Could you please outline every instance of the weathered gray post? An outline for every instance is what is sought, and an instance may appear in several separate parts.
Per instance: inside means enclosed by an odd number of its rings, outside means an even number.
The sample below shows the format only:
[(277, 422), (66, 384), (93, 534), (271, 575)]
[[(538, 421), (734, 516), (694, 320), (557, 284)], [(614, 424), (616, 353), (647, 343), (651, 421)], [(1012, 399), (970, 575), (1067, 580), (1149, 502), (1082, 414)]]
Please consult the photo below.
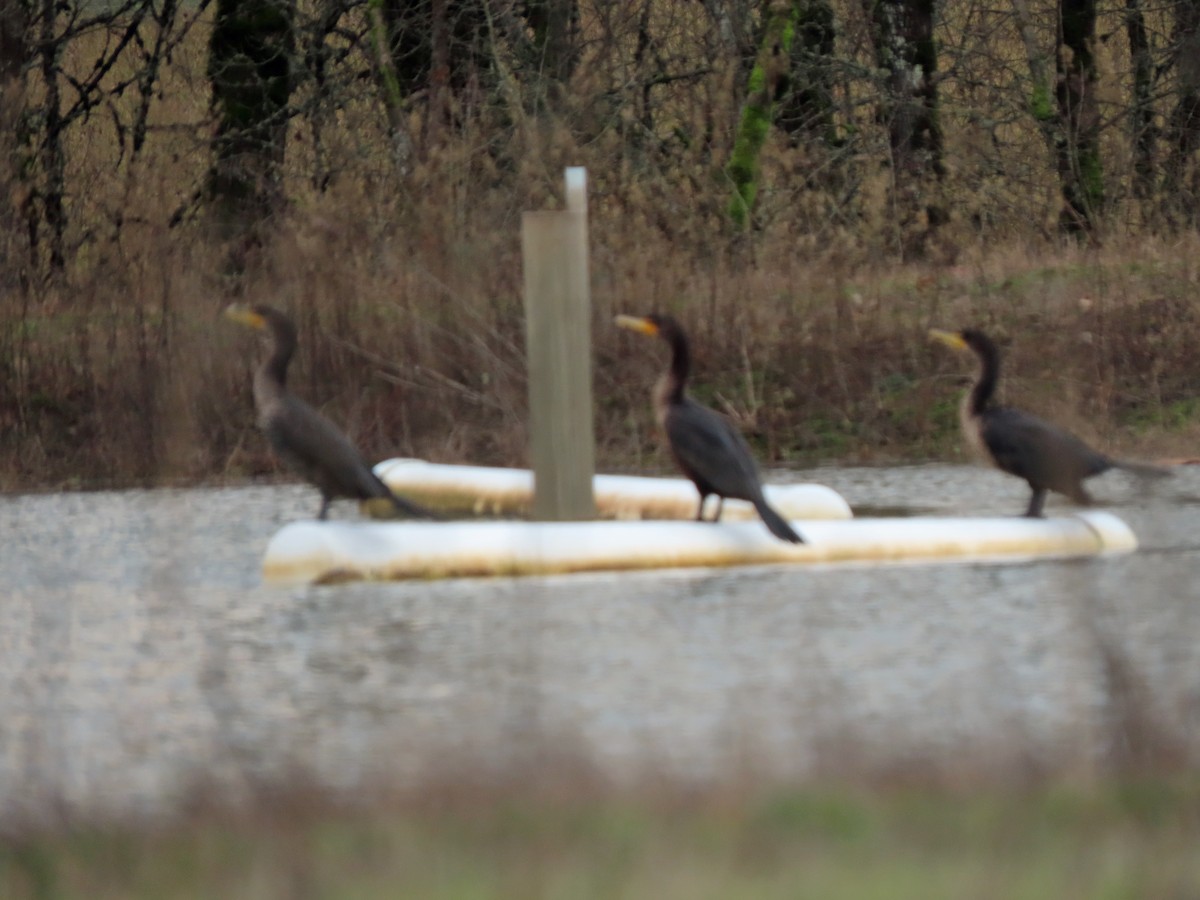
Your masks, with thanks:
[(567, 208), (562, 211), (539, 211), (523, 213), (522, 232), (530, 419), (531, 465), (534, 475), (533, 517), (544, 520), (574, 520), (594, 518), (595, 510), (592, 488), (594, 457), (587, 226), (586, 169), (576, 167), (565, 169)]

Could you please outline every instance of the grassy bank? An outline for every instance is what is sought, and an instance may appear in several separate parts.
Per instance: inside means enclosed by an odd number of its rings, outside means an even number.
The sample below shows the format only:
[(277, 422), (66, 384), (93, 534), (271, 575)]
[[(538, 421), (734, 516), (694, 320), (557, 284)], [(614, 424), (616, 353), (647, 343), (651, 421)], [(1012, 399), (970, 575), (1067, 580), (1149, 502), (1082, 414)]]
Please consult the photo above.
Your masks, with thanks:
[(1172, 780), (1132, 780), (1107, 785), (973, 790), (907, 787), (823, 789), (744, 797), (610, 799), (591, 802), (541, 796), (429, 799), (365, 816), (317, 807), (230, 819), (206, 817), (158, 831), (78, 831), (8, 840), (0, 854), (0, 894), (11, 900), (58, 898), (328, 898), (453, 898), (614, 897), (643, 898), (956, 898), (1179, 898), (1200, 895), (1200, 784), (1194, 777)]
[[(1192, 239), (1036, 255), (991, 249), (952, 267), (852, 266), (833, 257), (741, 264), (725, 255), (701, 260), (661, 239), (620, 233), (618, 221), (599, 217), (593, 235), (594, 329), (598, 464), (607, 470), (651, 470), (671, 467), (655, 432), (647, 394), (665, 360), (664, 348), (617, 333), (610, 320), (617, 311), (673, 310), (695, 338), (695, 394), (736, 418), (766, 465), (801, 466), (819, 461), (866, 463), (963, 456), (954, 409), (971, 363), (927, 342), (926, 328), (980, 325), (1000, 337), (1006, 352), (1005, 398), (1060, 421), (1101, 446), (1127, 454), (1190, 455), (1200, 432), (1200, 376), (1192, 350), (1200, 339), (1200, 306), (1194, 300), (1200, 242)], [(292, 387), (345, 426), (372, 459), (406, 454), (447, 462), (524, 465), (527, 439), (519, 258), (516, 233), (495, 234), (485, 246), (441, 247), (433, 254), (360, 233), (345, 214), (315, 235), (311, 219), (279, 240), (240, 293), (244, 300), (273, 302), (294, 312), (303, 334)], [(261, 348), (220, 319), (226, 296), (211, 293), (208, 251), (201, 245), (151, 261), (134, 283), (97, 277), (70, 300), (51, 291), (8, 316), (0, 342), (11, 365), (0, 414), (0, 489), (193, 482), (277, 471), (255, 426), (248, 382)]]
[[(844, 127), (855, 139), (835, 161), (772, 131), (761, 157), (764, 177), (752, 229), (736, 235), (728, 228), (725, 166), (744, 97), (734, 75), (737, 61), (709, 51), (712, 28), (698, 6), (684, 14), (608, 23), (617, 29), (597, 46), (555, 116), (527, 118), (522, 104), (464, 108), (451, 124), (417, 102), (411, 113), (412, 157), (399, 161), (376, 85), (351, 53), (323, 100), (300, 85), (280, 177), (286, 202), (255, 236), (223, 245), (191, 200), (208, 177), (213, 129), (207, 73), (209, 19), (203, 16), (163, 64), (142, 150), (132, 153), (121, 127), (140, 108), (132, 90), (111, 97), (113, 116), (82, 116), (65, 144), (66, 258), (61, 272), (27, 263), (16, 226), (0, 237), (0, 490), (194, 482), (274, 473), (277, 467), (254, 429), (248, 379), (258, 348), (219, 318), (228, 301), (270, 302), (292, 311), (302, 331), (292, 386), (346, 428), (371, 459), (400, 454), (451, 462), (522, 465), (527, 443), (520, 253), (520, 214), (558, 205), (564, 165), (588, 168), (599, 466), (611, 470), (669, 469), (646, 399), (664, 353), (611, 327), (614, 312), (673, 311), (695, 337), (697, 395), (733, 415), (767, 465), (947, 458), (962, 454), (953, 415), (962, 363), (926, 343), (926, 328), (983, 325), (1004, 339), (1008, 357), (1006, 395), (1124, 454), (1189, 455), (1200, 430), (1200, 381), (1191, 350), (1200, 339), (1195, 287), (1200, 274), (1200, 238), (1190, 229), (1164, 238), (1141, 226), (1132, 202), (1116, 203), (1096, 246), (1061, 244), (1051, 226), (1062, 202), (1056, 172), (1021, 88), (998, 90), (984, 119), (1011, 123), (981, 140), (978, 85), (989, 83), (997, 35), (980, 33), (981, 53), (948, 40), (943, 121), (950, 165), (937, 201), (951, 213), (923, 262), (909, 263), (888, 188), (888, 137), (870, 104), (848, 103)], [(621, 52), (644, 44), (644, 28), (659, 29), (685, 80), (632, 79)], [(67, 48), (64, 66), (85, 81), (107, 36), (88, 31)], [(115, 92), (136, 62), (124, 59), (105, 78)], [(0, 186), (16, 194), (15, 173), (0, 171)], [(645, 83), (637, 116), (629, 90)], [(1123, 56), (1116, 40), (1097, 51)]]

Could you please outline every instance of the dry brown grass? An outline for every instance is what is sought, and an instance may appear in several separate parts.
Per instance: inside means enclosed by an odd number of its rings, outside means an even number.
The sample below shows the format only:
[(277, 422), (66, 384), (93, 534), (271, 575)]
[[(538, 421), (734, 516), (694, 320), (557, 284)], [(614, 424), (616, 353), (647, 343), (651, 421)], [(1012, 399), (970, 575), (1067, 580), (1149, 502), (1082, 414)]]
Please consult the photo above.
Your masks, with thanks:
[[(766, 462), (796, 465), (821, 460), (868, 462), (937, 457), (959, 452), (953, 411), (968, 364), (926, 344), (929, 326), (984, 326), (1006, 343), (1006, 398), (1058, 420), (1116, 451), (1181, 454), (1196, 436), (1194, 399), (1200, 391), (1191, 349), (1200, 321), (1192, 298), (1197, 242), (1153, 243), (1095, 251), (1061, 250), (1042, 260), (994, 251), (953, 267), (854, 266), (837, 258), (740, 261), (689, 254), (653, 231), (634, 232), (599, 205), (592, 234), (598, 461), (606, 469), (665, 467), (648, 408), (648, 390), (665, 360), (664, 349), (627, 339), (610, 326), (613, 312), (671, 310), (684, 321), (695, 341), (697, 395), (737, 417)], [(290, 219), (241, 285), (240, 298), (277, 304), (295, 314), (303, 334), (292, 387), (348, 428), (369, 456), (411, 455), (449, 462), (519, 465), (525, 460), (525, 392), (519, 262), (515, 231), (475, 229), (451, 240), (379, 233), (331, 198), (328, 208)], [(221, 249), (175, 240), (123, 267), (106, 266), (75, 285), (23, 299), (3, 338), (13, 391), (1, 408), (0, 466), (5, 487), (140, 483), (260, 474), (274, 469), (262, 440), (254, 433), (248, 374), (260, 348), (224, 327), (218, 314), (230, 297), (218, 276)]]
[[(165, 224), (202, 178), (207, 161), (203, 29), (198, 29), (168, 68), (144, 153), (122, 157), (103, 116), (68, 146), (73, 221), (68, 272), (0, 294), (0, 489), (144, 483), (257, 475), (276, 469), (252, 424), (248, 374), (258, 349), (222, 325), (218, 313), (230, 299), (278, 304), (298, 318), (302, 337), (292, 386), (351, 432), (370, 458), (409, 454), (448, 462), (523, 465), (526, 443), (519, 213), (555, 204), (564, 164), (586, 165), (590, 172), (598, 464), (605, 469), (667, 468), (648, 413), (647, 392), (664, 359), (661, 349), (630, 341), (609, 325), (614, 311), (672, 310), (684, 321), (696, 343), (696, 393), (739, 419), (765, 463), (872, 462), (958, 454), (953, 410), (962, 363), (926, 345), (927, 326), (983, 325), (1008, 343), (1006, 395), (1122, 452), (1183, 453), (1197, 435), (1195, 366), (1197, 239), (1109, 235), (1099, 250), (1058, 245), (1043, 230), (1053, 193), (1048, 161), (1000, 190), (965, 163), (945, 190), (962, 205), (931, 261), (909, 265), (894, 259), (884, 180), (862, 173), (853, 211), (831, 207), (834, 192), (808, 183), (812, 153), (779, 140), (768, 147), (759, 230), (734, 239), (721, 221), (727, 192), (718, 175), (723, 149), (641, 136), (629, 106), (607, 106), (605, 56), (587, 57), (559, 116), (505, 125), (495, 110), (473, 110), (435, 129), (413, 112), (416, 152), (401, 172), (390, 155), (376, 96), (368, 83), (323, 112), (319, 154), (310, 117), (294, 121), (285, 175), (290, 207), (279, 215), (266, 245), (236, 251), (209, 240), (201, 217)], [(657, 93), (656, 134), (725, 126), (737, 115), (724, 67), (698, 82), (677, 82)], [(947, 142), (975, 166), (992, 165), (955, 110), (974, 101), (947, 88)], [(694, 22), (682, 18), (666, 47), (683, 58)], [(240, 278), (227, 275), (232, 254), (245, 266)], [(983, 203), (990, 211), (986, 230), (973, 212)], [(326, 188), (313, 185), (318, 168), (330, 177)], [(1023, 131), (1011, 146), (1036, 146)]]

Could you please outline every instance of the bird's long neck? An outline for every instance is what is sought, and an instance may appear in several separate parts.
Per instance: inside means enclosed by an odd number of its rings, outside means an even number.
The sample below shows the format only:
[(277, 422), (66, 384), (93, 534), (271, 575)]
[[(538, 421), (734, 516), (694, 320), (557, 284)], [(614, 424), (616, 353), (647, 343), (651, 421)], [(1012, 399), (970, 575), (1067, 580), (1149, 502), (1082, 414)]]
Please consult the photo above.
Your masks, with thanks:
[(255, 394), (262, 401), (282, 395), (286, 389), (287, 370), (295, 348), (295, 338), (275, 331), (272, 335), (269, 355), (256, 372), (254, 382)]
[(682, 402), (686, 384), (690, 371), (690, 351), (687, 338), (681, 331), (673, 329), (663, 334), (671, 349), (672, 355), (670, 364), (660, 383), (660, 397), (663, 402), (674, 404)]
[(977, 416), (983, 413), (989, 406), (993, 398), (998, 380), (999, 368), (999, 360), (996, 348), (990, 345), (977, 348), (980, 365), (979, 377), (968, 395), (968, 408), (970, 413)]

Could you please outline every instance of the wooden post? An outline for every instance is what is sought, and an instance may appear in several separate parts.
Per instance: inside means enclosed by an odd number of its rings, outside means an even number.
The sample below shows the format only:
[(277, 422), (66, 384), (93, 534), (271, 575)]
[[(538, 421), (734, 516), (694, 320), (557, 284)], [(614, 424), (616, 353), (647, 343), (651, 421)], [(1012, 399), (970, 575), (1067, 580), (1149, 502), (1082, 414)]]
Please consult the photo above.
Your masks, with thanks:
[(578, 167), (566, 169), (567, 210), (523, 213), (522, 232), (530, 419), (531, 465), (534, 475), (533, 518), (548, 520), (574, 520), (595, 518), (593, 493), (594, 449), (587, 227), (586, 170)]

